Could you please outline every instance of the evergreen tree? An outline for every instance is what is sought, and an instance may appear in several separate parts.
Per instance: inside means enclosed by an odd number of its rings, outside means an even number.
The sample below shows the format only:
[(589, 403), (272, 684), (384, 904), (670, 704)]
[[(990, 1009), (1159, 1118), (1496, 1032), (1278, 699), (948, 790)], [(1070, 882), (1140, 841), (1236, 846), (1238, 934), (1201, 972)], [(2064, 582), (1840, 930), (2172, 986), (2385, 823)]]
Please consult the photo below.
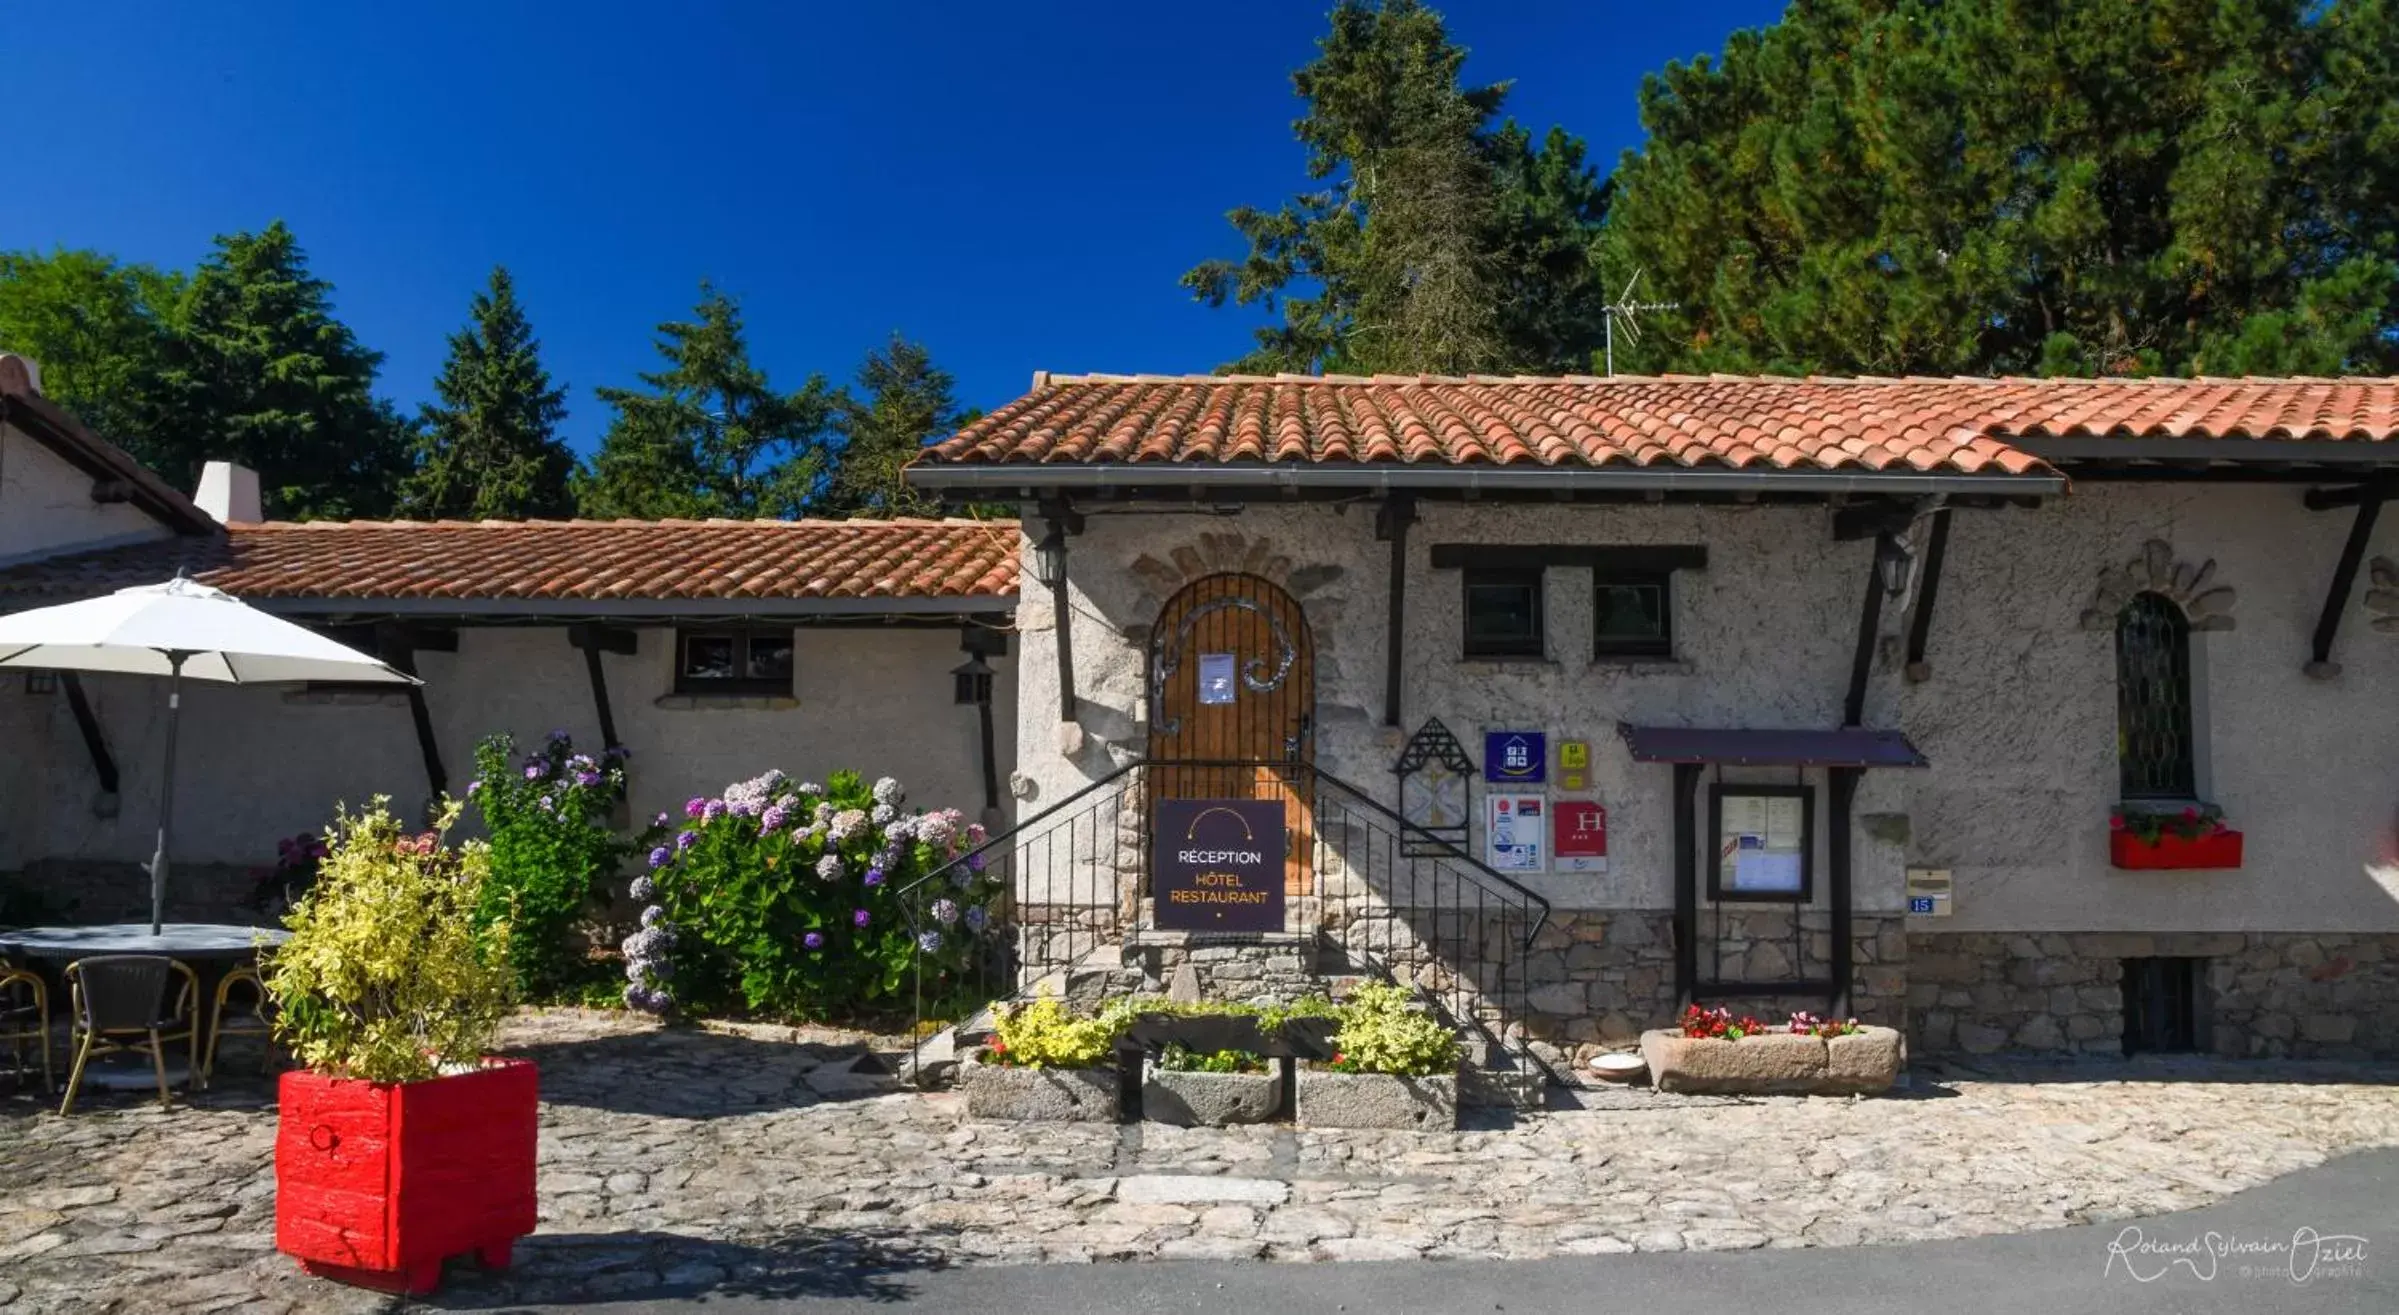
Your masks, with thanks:
[(789, 518), (799, 516), (828, 473), (826, 439), (832, 407), (832, 394), (822, 376), (814, 376), (796, 393), (776, 393), (764, 372), (750, 362), (737, 304), (703, 282), (694, 320), (662, 323), (656, 347), (669, 368), (640, 376), (649, 391), (601, 387), (596, 394), (617, 411), (592, 462), (574, 481), (580, 514), (595, 517)]
[(230, 458), (260, 471), (270, 514), (297, 518), (381, 516), (391, 512), (406, 463), (408, 428), (389, 404), (371, 395), (381, 354), (364, 348), (331, 311), (331, 285), (310, 275), (304, 254), (288, 228), (278, 220), (261, 233), (221, 236), (176, 300), (159, 379), (164, 401), (157, 467), (169, 480), (190, 488), (203, 459)]
[(855, 393), (844, 391), (835, 401), (834, 425), (844, 439), (822, 514), (879, 517), (938, 515), (941, 503), (908, 487), (900, 471), (929, 443), (953, 432), (964, 422), (955, 402), (953, 376), (933, 365), (926, 349), (895, 334), (884, 347), (870, 351), (857, 376)]
[(468, 327), (448, 338), (450, 354), (434, 386), (439, 402), (423, 406), (418, 427), (415, 468), (403, 486), (402, 507), (407, 515), (430, 519), (513, 519), (566, 516), (572, 510), (567, 482), (576, 462), (555, 431), (566, 412), (563, 389), (555, 387), (539, 359), (539, 344), (513, 290), (513, 280), (505, 267), (494, 267), (486, 290), (474, 295)]
[(1466, 52), (1449, 40), (1440, 15), (1415, 0), (1339, 0), (1317, 59), (1294, 74), (1294, 88), (1308, 107), (1293, 129), (1309, 152), (1308, 176), (1323, 185), (1272, 212), (1243, 207), (1228, 216), (1251, 247), (1243, 261), (1207, 261), (1184, 275), (1183, 284), (1206, 305), (1261, 305), (1281, 313), (1281, 323), (1258, 330), (1259, 347), (1230, 368), (1246, 371), (1441, 371), (1587, 368), (1604, 296), (1588, 260), (1606, 198), (1576, 139), (1554, 129), (1538, 146), (1513, 121), (1494, 126), (1506, 84), (1464, 88), (1458, 80)]
[(1644, 368), (1911, 373), (2391, 372), (2399, 359), (2399, 2), (2370, 0), (1796, 0), (1778, 26), (1734, 35), (1719, 59), (1670, 66), (1642, 89), (1647, 144), (1625, 157), (1615, 179), (1602, 262), (1618, 280), (1640, 268), (1647, 287), (1685, 307), (1654, 319), (1631, 361)]
[(125, 265), (94, 251), (62, 249), (51, 253), (0, 253), (0, 348), (30, 357), (40, 364), (44, 394), (153, 468), (185, 456), (166, 441), (162, 425), (165, 405), (158, 380), (170, 331), (168, 320), (180, 291), (180, 279), (143, 265)]

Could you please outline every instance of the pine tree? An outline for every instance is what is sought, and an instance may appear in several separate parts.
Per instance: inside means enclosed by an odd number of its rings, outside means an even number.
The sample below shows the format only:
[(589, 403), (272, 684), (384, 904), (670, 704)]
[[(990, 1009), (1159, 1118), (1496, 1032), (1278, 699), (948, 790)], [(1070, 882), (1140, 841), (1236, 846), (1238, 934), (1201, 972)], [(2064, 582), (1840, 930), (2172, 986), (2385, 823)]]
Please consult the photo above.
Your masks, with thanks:
[(2399, 3), (2374, 0), (1796, 0), (1778, 26), (1734, 35), (1720, 58), (1667, 67), (1641, 93), (1648, 142), (1619, 166), (1602, 254), (1614, 278), (1645, 270), (1644, 286), (1685, 309), (1655, 318), (1630, 358), (1636, 368), (1912, 373), (2390, 372), (2399, 360)]
[(669, 368), (640, 376), (649, 391), (601, 387), (596, 394), (617, 411), (589, 468), (577, 474), (573, 489), (582, 515), (597, 517), (791, 518), (800, 515), (828, 474), (826, 440), (832, 408), (832, 394), (822, 376), (812, 376), (799, 391), (779, 394), (749, 358), (737, 304), (704, 282), (694, 320), (662, 323), (656, 346)]
[(27, 355), (40, 364), (44, 394), (148, 465), (158, 469), (187, 457), (169, 442), (163, 426), (165, 404), (158, 380), (170, 331), (168, 319), (182, 286), (180, 279), (147, 266), (122, 264), (94, 250), (60, 250), (49, 253), (0, 253), (0, 349)]
[(1259, 347), (1230, 368), (1246, 371), (1442, 371), (1585, 368), (1596, 339), (1602, 290), (1588, 261), (1606, 196), (1585, 164), (1581, 142), (1555, 129), (1538, 145), (1515, 123), (1491, 124), (1505, 98), (1506, 84), (1466, 87), (1458, 82), (1466, 52), (1449, 40), (1440, 15), (1415, 0), (1340, 0), (1317, 59), (1294, 74), (1294, 88), (1309, 108), (1293, 129), (1309, 151), (1308, 176), (1323, 185), (1272, 212), (1243, 207), (1228, 216), (1251, 248), (1243, 261), (1207, 261), (1184, 275), (1183, 284), (1205, 305), (1259, 305), (1281, 312), (1281, 323), (1258, 330)]
[(486, 290), (474, 295), (467, 327), (448, 338), (450, 354), (435, 384), (438, 403), (423, 406), (417, 431), (416, 467), (403, 487), (402, 508), (408, 516), (432, 519), (513, 519), (566, 516), (573, 508), (567, 482), (576, 462), (555, 431), (566, 412), (563, 388), (554, 387), (540, 361), (538, 341), (514, 293), (512, 277), (504, 267), (494, 267)]
[(305, 256), (289, 229), (279, 220), (262, 232), (221, 236), (176, 300), (160, 376), (165, 411), (159, 469), (169, 478), (189, 488), (203, 459), (228, 457), (260, 471), (270, 514), (300, 518), (381, 516), (392, 510), (405, 467), (409, 427), (371, 391), (382, 354), (364, 348), (331, 311), (331, 285), (310, 275)]
[(895, 333), (884, 347), (871, 351), (857, 373), (856, 392), (844, 391), (835, 402), (834, 425), (844, 439), (822, 514), (841, 516), (895, 517), (939, 514), (940, 502), (908, 488), (900, 472), (928, 443), (947, 436), (964, 422), (955, 402), (953, 376), (933, 365), (927, 349)]

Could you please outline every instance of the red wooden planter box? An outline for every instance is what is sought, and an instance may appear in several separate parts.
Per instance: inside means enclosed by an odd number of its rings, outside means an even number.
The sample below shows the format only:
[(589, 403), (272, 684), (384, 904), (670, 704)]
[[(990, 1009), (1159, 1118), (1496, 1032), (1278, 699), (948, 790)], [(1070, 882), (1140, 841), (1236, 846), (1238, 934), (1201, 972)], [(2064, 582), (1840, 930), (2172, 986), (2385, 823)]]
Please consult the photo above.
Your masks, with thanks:
[(2115, 868), (2133, 870), (2171, 870), (2234, 869), (2243, 866), (2243, 833), (2235, 830), (2225, 830), (2195, 838), (2185, 838), (2169, 833), (2161, 834), (2154, 843), (2144, 841), (2128, 831), (2115, 831), (2110, 834), (2111, 863)]
[(469, 1073), (401, 1084), (382, 1084), (291, 1070), (281, 1075), (276, 1153), (278, 1249), (300, 1259), (308, 1272), (380, 1289), (432, 1293), (446, 1257), (473, 1251), (486, 1267), (505, 1268), (513, 1241), (536, 1229), (537, 1069), (525, 1060), (503, 1060)]

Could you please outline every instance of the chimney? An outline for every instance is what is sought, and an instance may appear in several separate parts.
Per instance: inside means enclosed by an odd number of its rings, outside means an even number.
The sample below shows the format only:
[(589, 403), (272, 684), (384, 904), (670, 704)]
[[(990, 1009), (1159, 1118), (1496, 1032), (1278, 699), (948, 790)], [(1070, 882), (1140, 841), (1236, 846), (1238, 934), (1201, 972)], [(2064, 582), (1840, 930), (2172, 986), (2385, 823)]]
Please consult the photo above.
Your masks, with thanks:
[(13, 353), (0, 352), (0, 391), (36, 395), (41, 395), (40, 366), (31, 358)]
[(205, 463), (194, 501), (202, 510), (221, 523), (256, 522), (263, 520), (259, 473), (235, 463), (224, 461), (211, 461)]

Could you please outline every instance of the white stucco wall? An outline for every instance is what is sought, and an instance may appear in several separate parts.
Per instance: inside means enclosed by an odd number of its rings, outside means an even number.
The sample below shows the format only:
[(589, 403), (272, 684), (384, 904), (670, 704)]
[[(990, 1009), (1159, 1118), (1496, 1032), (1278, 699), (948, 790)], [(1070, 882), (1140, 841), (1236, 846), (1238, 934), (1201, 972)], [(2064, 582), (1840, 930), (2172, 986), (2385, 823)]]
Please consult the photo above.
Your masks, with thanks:
[[(981, 813), (983, 796), (976, 709), (953, 704), (952, 668), (965, 660), (954, 628), (800, 627), (795, 645), (796, 708), (659, 706), (671, 689), (671, 629), (644, 629), (637, 655), (606, 655), (605, 671), (620, 737), (632, 751), (633, 813), (638, 820), (772, 767), (812, 780), (841, 767), (903, 779), (915, 804)], [(271, 862), (276, 838), (321, 826), (337, 799), (355, 804), (382, 792), (411, 809), (426, 796), (426, 779), (407, 703), (399, 696), (343, 696), (340, 702), (309, 701), (278, 689), (188, 686), (182, 736), (175, 855), (181, 862)], [(31, 807), (0, 805), (0, 868), (43, 857), (144, 859), (149, 855), (157, 811), (164, 695), (162, 682), (97, 677), (86, 682), (124, 781), (120, 812), (113, 820), (92, 815), (97, 786), (63, 697), (31, 701), (12, 688), (0, 691), (0, 734), (27, 733), (43, 769)], [(464, 628), (457, 653), (421, 652), (418, 662), (452, 792), (462, 792), (473, 775), (472, 748), (487, 733), (507, 730), (526, 746), (559, 727), (593, 752), (602, 747), (583, 657), (560, 628)], [(996, 754), (1003, 779), (1012, 756), (1015, 725), (1013, 657), (993, 658)]]
[[(1855, 899), (1865, 912), (1903, 910), (1906, 865), (1951, 867), (1957, 879), (1954, 916), (1913, 921), (1924, 930), (2399, 930), (2399, 909), (2362, 871), (2391, 829), (2399, 746), (2375, 728), (2399, 687), (2399, 637), (2369, 629), (2362, 579), (2342, 633), (2338, 680), (2310, 681), (2300, 670), (2348, 516), (2305, 512), (2294, 488), (2097, 485), (2035, 510), (1958, 510), (1929, 650), (1933, 678), (1910, 686), (1897, 671), (1904, 613), (1887, 608), (1866, 722), (1905, 730), (1936, 764), (1929, 770), (1868, 772), (1857, 803)], [(1666, 908), (1672, 903), (1670, 768), (1630, 762), (1618, 723), (1830, 728), (1840, 721), (1870, 545), (1833, 542), (1826, 508), (1426, 506), (1410, 538), (1403, 728), (1439, 715), (1480, 760), (1483, 729), (1531, 729), (1592, 741), (1597, 794), (1610, 811), (1611, 871), (1603, 876), (1556, 874), (1528, 882), (1562, 907)], [(1371, 507), (1251, 509), (1235, 517), (1092, 514), (1069, 555), (1082, 749), (1070, 758), (1058, 733), (1055, 622), (1046, 591), (1029, 587), (1022, 604), (1020, 776), (1032, 795), (1019, 814), (1028, 817), (1144, 746), (1144, 648), (1159, 596), (1132, 563), (1191, 551), (1205, 534), (1239, 533), (1319, 576), (1300, 592), (1318, 651), (1318, 762), (1390, 803), (1399, 738), (1381, 728), (1388, 546), (1373, 539)], [(2196, 635), (2204, 789), (2248, 835), (2247, 867), (2223, 873), (2121, 873), (2106, 862), (2107, 814), (2117, 795), (2113, 634), (2079, 628), (2101, 571), (2132, 560), (2150, 538), (2169, 541), (2183, 562), (2217, 561), (2217, 580), (2238, 590), (2237, 629)], [(1675, 662), (1595, 662), (1590, 655), (1590, 571), (1552, 567), (1546, 579), (1547, 661), (1462, 662), (1459, 573), (1429, 566), (1435, 543), (1703, 544), (1710, 564), (1675, 577)], [(1726, 772), (1725, 779), (1792, 780), (1794, 772)], [(1908, 819), (1906, 844), (1878, 839), (1900, 815)], [(1823, 898), (1824, 827), (1818, 826), (1818, 892)]]
[(92, 478), (13, 427), (0, 424), (0, 562), (43, 556), (98, 544), (167, 537), (172, 531), (130, 503), (100, 504), (91, 500)]

